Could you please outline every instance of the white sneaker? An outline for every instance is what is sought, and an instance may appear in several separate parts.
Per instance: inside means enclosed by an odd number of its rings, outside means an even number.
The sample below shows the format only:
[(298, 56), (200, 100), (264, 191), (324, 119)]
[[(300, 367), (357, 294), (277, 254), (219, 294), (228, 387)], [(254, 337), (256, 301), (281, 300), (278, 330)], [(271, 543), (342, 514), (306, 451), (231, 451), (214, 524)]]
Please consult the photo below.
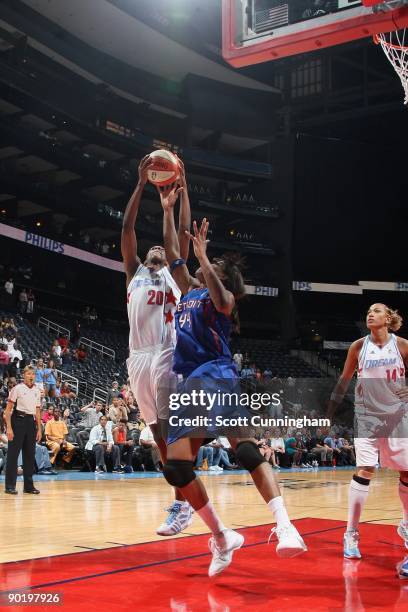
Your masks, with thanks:
[(157, 534), (163, 536), (170, 536), (178, 534), (185, 529), (191, 524), (193, 519), (192, 516), (194, 511), (188, 502), (183, 502), (175, 501), (167, 510), (169, 514), (165, 522), (160, 525), (156, 531)]
[(226, 529), (222, 533), (224, 537), (224, 542), (221, 542), (222, 538), (211, 537), (209, 541), (209, 547), (212, 553), (213, 557), (209, 568), (208, 575), (212, 577), (221, 573), (231, 563), (234, 550), (239, 549), (242, 545), (244, 541), (244, 537), (237, 532), (230, 529)]
[(278, 539), (276, 550), (277, 555), (282, 558), (290, 558), (307, 551), (307, 547), (298, 531), (293, 524), (289, 523), (290, 524), (273, 527), (269, 540), (275, 532)]
[(209, 469), (209, 471), (218, 471), (218, 467), (216, 466), (210, 466)]
[(404, 540), (405, 546), (408, 550), (408, 525), (403, 523), (403, 521), (401, 521), (397, 529), (397, 532), (400, 537)]

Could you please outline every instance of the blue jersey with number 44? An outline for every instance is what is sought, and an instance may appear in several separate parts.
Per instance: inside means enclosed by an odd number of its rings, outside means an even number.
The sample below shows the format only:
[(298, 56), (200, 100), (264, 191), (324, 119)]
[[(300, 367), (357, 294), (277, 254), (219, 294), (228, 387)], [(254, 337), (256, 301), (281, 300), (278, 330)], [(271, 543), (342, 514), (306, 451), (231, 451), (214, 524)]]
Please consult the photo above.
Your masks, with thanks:
[(202, 364), (219, 359), (232, 360), (229, 342), (232, 325), (230, 318), (216, 310), (206, 287), (192, 290), (181, 298), (176, 309), (175, 318), (177, 341), (174, 356), (173, 368), (176, 373), (181, 374), (185, 377), (189, 375)]

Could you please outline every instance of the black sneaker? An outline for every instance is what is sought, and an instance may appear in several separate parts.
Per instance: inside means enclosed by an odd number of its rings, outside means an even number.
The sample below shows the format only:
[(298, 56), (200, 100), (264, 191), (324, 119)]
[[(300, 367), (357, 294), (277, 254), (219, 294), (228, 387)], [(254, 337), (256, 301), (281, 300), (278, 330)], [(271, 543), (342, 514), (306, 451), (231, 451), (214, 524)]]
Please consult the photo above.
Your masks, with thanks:
[(7, 494), (13, 495), (17, 495), (18, 493), (19, 492), (15, 489), (10, 488), (6, 488), (4, 492)]
[(40, 491), (37, 489), (35, 488), (33, 488), (29, 490), (25, 490), (24, 488), (24, 493), (28, 494), (32, 494), (36, 495), (40, 494)]

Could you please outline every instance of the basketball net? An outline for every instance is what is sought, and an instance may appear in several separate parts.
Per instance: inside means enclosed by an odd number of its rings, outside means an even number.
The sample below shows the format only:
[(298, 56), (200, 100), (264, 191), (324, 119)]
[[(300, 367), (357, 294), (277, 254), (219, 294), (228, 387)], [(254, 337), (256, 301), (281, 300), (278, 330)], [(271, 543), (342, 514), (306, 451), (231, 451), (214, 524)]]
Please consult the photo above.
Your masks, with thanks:
[(408, 106), (408, 36), (406, 36), (406, 27), (404, 29), (387, 33), (381, 33), (374, 36), (374, 41), (376, 44), (380, 44), (385, 54), (397, 73), (401, 81), (405, 93), (404, 104)]

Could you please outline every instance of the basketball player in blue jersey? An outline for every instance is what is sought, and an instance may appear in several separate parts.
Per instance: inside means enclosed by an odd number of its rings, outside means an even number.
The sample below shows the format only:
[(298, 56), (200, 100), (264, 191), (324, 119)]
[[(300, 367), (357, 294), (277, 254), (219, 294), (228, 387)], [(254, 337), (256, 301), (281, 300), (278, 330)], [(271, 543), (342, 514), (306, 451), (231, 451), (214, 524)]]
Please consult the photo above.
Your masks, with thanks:
[[(172, 372), (172, 362), (175, 343), (175, 331), (174, 320), (175, 308), (180, 296), (180, 292), (168, 269), (163, 246), (156, 246), (150, 249), (143, 264), (137, 254), (137, 243), (135, 229), (135, 224), (143, 191), (147, 181), (147, 173), (153, 161), (147, 156), (142, 159), (138, 169), (139, 181), (125, 211), (122, 230), (121, 247), (126, 276), (127, 302), (130, 332), (129, 337), (129, 357), (127, 364), (131, 388), (144, 420), (150, 427), (160, 450), (163, 464), (166, 460), (165, 431), (168, 417), (170, 385), (171, 379), (175, 376)], [(192, 508), (176, 488), (176, 500), (168, 510), (169, 514), (166, 521), (156, 530), (159, 535), (174, 535), (186, 528), (192, 522)], [(190, 228), (190, 210), (186, 188), (181, 199), (179, 226), (181, 246), (184, 257), (188, 256), (189, 240), (183, 231)], [(180, 159), (180, 177), (182, 186), (186, 186), (184, 168)]]
[[(164, 240), (167, 259), (170, 263), (170, 268), (183, 296), (177, 307), (176, 318), (177, 342), (174, 355), (174, 370), (183, 381), (184, 388), (188, 389), (190, 380), (199, 380), (204, 389), (214, 389), (214, 382), (230, 388), (238, 384), (238, 375), (229, 347), (229, 339), (236, 299), (243, 295), (245, 291), (243, 279), (238, 266), (224, 257), (211, 264), (207, 256), (207, 237), (208, 223), (204, 220), (199, 231), (194, 221), (194, 235), (186, 233), (192, 241), (195, 255), (200, 264), (195, 280), (191, 278), (184, 260), (180, 255), (180, 247), (174, 223), (174, 205), (182, 189), (173, 189), (170, 193), (160, 195), (164, 212)], [(231, 563), (233, 552), (242, 546), (244, 539), (242, 535), (224, 526), (209, 499), (202, 483), (193, 470), (197, 440), (185, 437), (189, 432), (182, 427), (178, 432), (172, 429), (167, 448), (167, 461), (164, 467), (164, 475), (169, 484), (178, 487), (211, 531), (210, 548), (213, 555), (209, 570), (209, 576), (215, 576), (221, 572)], [(277, 524), (274, 530), (278, 538), (277, 552), (280, 557), (292, 557), (305, 551), (306, 547), (300, 535), (289, 519), (278, 484), (271, 467), (260, 454), (255, 439), (229, 439), (238, 460), (250, 472), (255, 484), (270, 510), (274, 513)], [(219, 407), (230, 414), (230, 408)]]
[[(356, 453), (356, 472), (351, 480), (349, 492), (349, 505), (347, 529), (344, 536), (344, 557), (348, 559), (360, 559), (358, 527), (362, 510), (368, 496), (369, 485), (377, 464), (400, 472), (399, 494), (403, 510), (403, 518), (398, 528), (398, 532), (408, 549), (408, 389), (405, 385), (405, 370), (408, 363), (408, 341), (391, 333), (398, 330), (402, 324), (402, 318), (396, 311), (381, 303), (375, 303), (369, 309), (365, 320), (370, 334), (352, 343), (349, 349), (342, 374), (331, 397), (329, 416), (332, 417), (341, 402), (356, 371), (355, 405), (357, 432), (354, 442)], [(399, 569), (400, 578), (408, 578), (408, 560)]]

